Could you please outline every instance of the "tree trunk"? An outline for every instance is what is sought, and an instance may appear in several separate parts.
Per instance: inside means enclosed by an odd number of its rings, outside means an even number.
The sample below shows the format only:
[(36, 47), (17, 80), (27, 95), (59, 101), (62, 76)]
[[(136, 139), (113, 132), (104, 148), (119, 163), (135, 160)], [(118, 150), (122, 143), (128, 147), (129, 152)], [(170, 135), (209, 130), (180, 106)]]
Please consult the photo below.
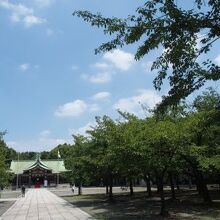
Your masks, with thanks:
[(157, 179), (158, 184), (158, 188), (160, 196), (161, 202), (161, 206), (160, 215), (162, 216), (166, 216), (168, 215), (168, 211), (166, 209), (165, 199), (164, 195), (163, 182), (163, 176), (161, 176), (157, 178), (158, 180)]
[(175, 188), (173, 180), (173, 176), (171, 172), (169, 172), (168, 176), (169, 174), (169, 176), (171, 191), (172, 199), (176, 199), (175, 192)]
[(110, 184), (109, 191), (109, 200), (113, 200), (113, 193), (112, 188), (112, 184)]
[(212, 201), (210, 197), (206, 182), (205, 181), (203, 176), (201, 172), (197, 170), (195, 170), (194, 174), (195, 172), (195, 174), (197, 189), (199, 193), (203, 198), (203, 201), (206, 203), (211, 203)]
[(81, 195), (82, 193), (82, 186), (80, 182), (78, 189), (78, 195)]
[(109, 188), (107, 184), (106, 186), (106, 195), (110, 194), (109, 193)]
[(107, 177), (104, 178), (104, 183), (106, 190), (106, 195), (110, 194), (109, 193), (109, 178)]
[(177, 174), (175, 178), (176, 186), (176, 187), (179, 192), (180, 188), (179, 183), (179, 178)]
[(133, 196), (133, 184), (132, 179), (131, 177), (129, 181), (130, 183), (129, 188), (130, 186), (130, 196)]
[(159, 186), (159, 182), (157, 181), (159, 181), (157, 177), (156, 179), (157, 183), (157, 191), (158, 195), (160, 192)]
[(196, 166), (192, 166), (193, 172), (195, 176), (195, 180), (197, 188), (197, 190), (199, 194), (203, 199), (204, 202), (207, 203), (211, 203), (212, 201), (210, 197), (206, 182), (205, 182), (202, 172), (198, 170)]
[(197, 189), (200, 195), (202, 196), (205, 203), (211, 203), (212, 201), (210, 197), (206, 182), (205, 181), (201, 171), (198, 170), (197, 162), (196, 162), (192, 159), (191, 158), (186, 156), (187, 155), (182, 155), (185, 160), (189, 163), (192, 169), (193, 173), (194, 174), (196, 183)]
[(147, 190), (148, 196), (151, 197), (152, 195), (151, 187), (150, 178), (150, 174), (146, 175), (145, 175), (144, 179), (145, 179)]
[(218, 175), (218, 180), (219, 190), (220, 188), (220, 175)]
[(189, 189), (192, 189), (192, 179), (190, 175), (189, 178)]
[(112, 201), (113, 201), (113, 179), (112, 175), (110, 175), (109, 180), (109, 195), (108, 193), (109, 197), (109, 200)]
[(196, 188), (197, 192), (198, 190), (199, 195), (201, 195), (202, 197), (202, 192), (201, 187), (199, 183), (198, 178), (195, 178)]

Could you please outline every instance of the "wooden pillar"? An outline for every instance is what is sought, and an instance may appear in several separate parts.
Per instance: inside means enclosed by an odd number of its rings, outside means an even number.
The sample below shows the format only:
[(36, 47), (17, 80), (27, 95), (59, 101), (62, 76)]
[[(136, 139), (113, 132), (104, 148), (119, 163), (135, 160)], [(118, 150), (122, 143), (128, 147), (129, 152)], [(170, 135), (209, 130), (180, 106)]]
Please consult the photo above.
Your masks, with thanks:
[(29, 174), (29, 180), (28, 185), (29, 183), (29, 188), (31, 188), (31, 174)]
[(17, 174), (16, 177), (16, 189), (18, 189), (19, 185), (19, 174)]
[(59, 173), (57, 173), (57, 187), (59, 184)]

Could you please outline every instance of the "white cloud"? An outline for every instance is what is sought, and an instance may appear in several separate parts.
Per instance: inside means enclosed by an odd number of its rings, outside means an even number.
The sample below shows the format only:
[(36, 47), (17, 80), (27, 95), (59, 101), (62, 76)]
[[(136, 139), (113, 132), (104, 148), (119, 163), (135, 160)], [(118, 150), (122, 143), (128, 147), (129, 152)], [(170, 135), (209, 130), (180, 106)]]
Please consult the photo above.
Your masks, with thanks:
[(89, 75), (88, 74), (84, 74), (84, 73), (79, 76), (84, 80), (89, 80)]
[(19, 66), (19, 68), (22, 72), (26, 72), (30, 67), (30, 64), (26, 63), (22, 64)]
[[(47, 28), (45, 31), (46, 36), (51, 37), (51, 36), (60, 35), (61, 35), (65, 33), (61, 30), (57, 29)], [(46, 20), (45, 21), (46, 23)]]
[(7, 144), (10, 147), (20, 152), (29, 151), (35, 151), (39, 152), (52, 149), (60, 144), (68, 143), (72, 143), (72, 140), (70, 139), (57, 138), (47, 137), (39, 137), (35, 139), (22, 140), (14, 141), (8, 141)]
[(18, 142), (16, 141), (7, 141), (6, 143), (8, 147), (9, 145), (9, 147), (17, 150), (21, 150), (20, 149), (18, 146)]
[(107, 72), (101, 72), (103, 73), (98, 73), (94, 75), (90, 76), (89, 80), (90, 82), (100, 84), (110, 82), (112, 78), (111, 73)]
[(86, 131), (89, 130), (91, 130), (93, 126), (94, 128), (96, 124), (97, 123), (92, 122), (88, 122), (87, 124), (83, 126), (76, 129), (69, 129), (69, 134), (71, 135), (75, 134), (75, 135), (79, 134), (82, 135), (86, 135)]
[(216, 64), (220, 66), (220, 54), (213, 60), (217, 63)]
[(115, 68), (116, 68), (122, 71), (126, 71), (130, 69), (135, 62), (134, 57), (134, 55), (132, 54), (119, 49), (115, 49), (115, 50), (108, 52), (104, 54), (103, 58), (113, 64)]
[(99, 101), (102, 100), (100, 101), (108, 99), (111, 95), (111, 93), (103, 91), (103, 92), (96, 93), (96, 94), (92, 96), (92, 99), (96, 101)]
[[(83, 100), (78, 99), (72, 102), (65, 103), (64, 105), (60, 105), (54, 113), (54, 116), (59, 117), (75, 117), (80, 115), (84, 113), (85, 111), (90, 112), (97, 112), (101, 110), (101, 108), (99, 104), (93, 102), (89, 103), (87, 103)], [(48, 130), (44, 131), (47, 132), (47, 131)]]
[(110, 82), (112, 78), (112, 76), (110, 72), (100, 72), (102, 73), (93, 74), (95, 75), (82, 74), (81, 76), (83, 79), (95, 84), (102, 84)]
[(134, 56), (133, 54), (124, 51), (119, 49), (115, 49), (115, 50), (108, 52), (103, 55), (102, 60), (90, 66), (94, 69), (95, 69), (96, 73), (88, 74), (83, 74), (82, 73), (81, 78), (95, 84), (102, 84), (110, 82), (112, 80), (112, 76), (116, 73), (116, 70), (125, 71), (129, 70), (133, 65), (135, 63)]
[(196, 36), (196, 49), (199, 50), (202, 48), (202, 42), (201, 42), (207, 35), (206, 34), (198, 33)]
[(10, 0), (0, 0), (0, 5), (1, 7), (12, 11), (13, 14), (20, 16), (25, 16), (29, 14), (33, 14), (33, 9), (31, 8), (29, 8), (24, 5), (20, 3), (18, 4), (14, 4), (10, 2), (8, 1)]
[(81, 78), (90, 82), (91, 83), (98, 84), (102, 84), (110, 82), (112, 79), (112, 77), (113, 73), (114, 73), (110, 64), (103, 62), (98, 62), (93, 65), (90, 66), (94, 68), (95, 68), (96, 73), (90, 74), (81, 74)]
[(104, 71), (110, 70), (112, 68), (111, 65), (105, 62), (98, 62), (94, 64), (94, 67), (97, 69)]
[(97, 104), (90, 104), (89, 107), (89, 111), (92, 112), (97, 112), (101, 110), (100, 106)]
[(43, 149), (48, 148), (52, 149), (60, 144), (69, 143), (70, 143), (70, 141), (65, 139), (59, 138), (54, 138), (50, 137), (52, 138), (40, 138), (39, 141), (40, 145)]
[(29, 151), (38, 151), (38, 152), (46, 150), (50, 150), (59, 145), (60, 144), (68, 143), (72, 143), (73, 142), (72, 139), (56, 138), (52, 137), (52, 132), (49, 130), (44, 130), (40, 132), (38, 137), (30, 139), (24, 140), (7, 141), (7, 145), (15, 149), (20, 152)]
[(151, 70), (151, 69), (153, 62), (151, 61), (145, 61), (147, 62), (143, 62), (142, 65), (141, 63), (142, 67), (146, 73), (151, 73), (155, 72)]
[(22, 63), (24, 64), (20, 64), (18, 68), (19, 68), (20, 71), (25, 72), (26, 72), (31, 69), (33, 70), (37, 70), (41, 67), (40, 66), (36, 64), (34, 65), (32, 65), (28, 63)]
[(34, 14), (34, 10), (31, 8), (29, 8), (24, 5), (20, 3), (16, 4), (12, 3), (8, 0), (0, 0), (0, 7), (1, 7), (10, 11), (11, 13), (10, 17), (12, 22), (17, 23), (22, 23), (26, 26), (24, 27), (30, 27), (37, 24), (41, 24), (47, 21), (44, 19), (35, 15)]
[(114, 109), (120, 109), (120, 110), (136, 114), (138, 115), (141, 114), (142, 110), (141, 105), (144, 105), (150, 108), (152, 108), (158, 103), (161, 101), (161, 98), (155, 91), (151, 90), (138, 90), (138, 94), (134, 96), (120, 99), (117, 103), (114, 104)]
[(58, 117), (75, 117), (80, 115), (85, 112), (88, 106), (87, 105), (83, 100), (78, 100), (80, 99), (76, 100), (72, 102), (67, 103), (58, 107), (59, 108), (55, 111), (54, 115)]
[(30, 16), (25, 16), (23, 20), (24, 23), (26, 27), (30, 27), (36, 24), (41, 24), (45, 22), (46, 20), (39, 17), (37, 17), (33, 15), (28, 15)]

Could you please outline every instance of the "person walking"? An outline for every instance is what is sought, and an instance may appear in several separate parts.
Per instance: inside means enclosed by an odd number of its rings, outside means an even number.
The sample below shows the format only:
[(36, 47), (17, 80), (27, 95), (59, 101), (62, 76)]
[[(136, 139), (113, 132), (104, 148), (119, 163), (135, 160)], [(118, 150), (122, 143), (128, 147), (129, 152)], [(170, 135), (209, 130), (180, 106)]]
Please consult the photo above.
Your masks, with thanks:
[(25, 197), (25, 186), (23, 184), (21, 188), (22, 196), (23, 197)]
[(72, 193), (74, 194), (75, 189), (75, 185), (76, 184), (72, 185)]

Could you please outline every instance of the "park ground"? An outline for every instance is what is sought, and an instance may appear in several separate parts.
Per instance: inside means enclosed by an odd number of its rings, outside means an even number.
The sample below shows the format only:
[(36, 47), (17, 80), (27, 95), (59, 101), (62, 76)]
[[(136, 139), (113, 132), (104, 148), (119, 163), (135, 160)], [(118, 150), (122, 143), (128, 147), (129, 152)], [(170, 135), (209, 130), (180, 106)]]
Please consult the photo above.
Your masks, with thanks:
[(106, 197), (104, 188), (84, 188), (82, 195), (78, 196), (76, 191), (73, 196), (70, 190), (57, 190), (54, 192), (72, 204), (77, 206), (97, 219), (105, 220), (109, 219), (113, 220), (132, 219), (130, 220), (143, 219), (149, 220), (160, 219), (198, 219), (205, 220), (220, 219), (220, 193), (218, 189), (210, 189), (211, 196), (213, 200), (213, 204), (209, 205), (203, 204), (202, 200), (200, 199), (196, 190), (194, 189), (188, 190), (190, 189), (185, 188), (176, 193), (176, 200), (170, 200), (170, 191), (167, 187), (165, 191), (167, 207), (169, 211), (169, 217), (163, 218), (158, 215), (160, 208), (160, 201), (159, 196), (154, 189), (153, 195), (151, 198), (147, 197), (146, 190), (144, 187), (138, 187), (134, 188), (135, 194), (131, 197), (128, 191), (123, 191), (118, 187), (114, 187), (114, 202), (109, 202), (108, 197)]
[[(170, 198), (170, 192), (169, 188), (165, 188), (166, 201), (168, 210), (170, 215), (165, 219), (158, 215), (160, 208), (160, 200), (155, 188), (153, 188), (153, 195), (150, 199), (147, 195), (145, 187), (134, 187), (134, 194), (131, 198), (129, 194), (129, 190), (125, 191), (118, 187), (114, 187), (114, 202), (109, 202), (108, 198), (105, 194), (105, 187), (93, 187), (83, 188), (82, 195), (78, 196), (77, 188), (74, 193), (74, 195), (68, 186), (63, 187), (50, 189), (50, 191), (61, 197), (89, 214), (97, 219), (104, 220), (110, 219), (119, 220), (125, 219), (132, 220), (137, 220), (171, 219), (191, 219), (195, 220), (199, 219), (204, 220), (220, 219), (220, 194), (219, 189), (210, 188), (210, 193), (214, 203), (210, 205), (203, 204), (195, 189), (182, 188), (181, 190), (176, 192), (177, 199), (173, 201)], [(16, 200), (20, 195), (20, 191), (12, 191), (8, 190), (1, 192), (0, 205), (0, 217)]]
[(21, 194), (20, 190), (18, 191), (5, 190), (0, 192), (0, 216), (4, 213), (11, 207)]

